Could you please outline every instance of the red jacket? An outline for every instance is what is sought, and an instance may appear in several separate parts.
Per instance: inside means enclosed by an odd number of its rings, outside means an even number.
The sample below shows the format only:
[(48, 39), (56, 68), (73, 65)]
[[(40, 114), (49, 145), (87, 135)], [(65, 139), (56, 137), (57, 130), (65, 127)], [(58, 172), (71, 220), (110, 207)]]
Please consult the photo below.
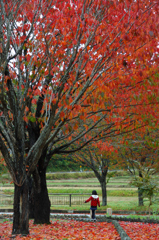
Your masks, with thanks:
[(100, 203), (98, 195), (92, 195), (92, 196), (84, 202), (86, 203), (90, 201), (91, 201), (91, 206), (93, 207), (97, 207), (97, 203), (100, 208)]

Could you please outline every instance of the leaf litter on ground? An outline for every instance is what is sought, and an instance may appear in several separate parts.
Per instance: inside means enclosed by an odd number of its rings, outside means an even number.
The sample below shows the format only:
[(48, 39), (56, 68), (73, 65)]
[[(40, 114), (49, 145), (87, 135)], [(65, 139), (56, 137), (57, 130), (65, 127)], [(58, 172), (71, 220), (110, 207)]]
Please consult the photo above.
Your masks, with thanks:
[[(121, 239), (113, 224), (112, 223), (102, 222), (86, 222), (70, 220), (64, 221), (66, 220), (59, 220), (51, 221), (51, 224), (47, 225), (46, 224), (38, 225), (33, 224), (33, 220), (30, 220), (30, 224), (29, 228), (30, 234), (25, 237), (20, 236), (22, 235), (17, 235), (14, 239), (18, 240), (22, 239), (26, 240), (30, 239), (35, 240), (44, 240), (48, 239), (57, 240), (85, 240), (83, 239), (90, 240), (119, 240)], [(6, 240), (7, 240), (11, 239), (12, 223), (7, 221), (1, 224), (0, 233), (1, 239)]]
[(159, 224), (151, 223), (153, 224), (148, 223), (134, 222), (126, 222), (122, 221), (120, 222), (119, 222), (121, 226), (125, 231), (129, 237), (133, 240), (159, 240)]

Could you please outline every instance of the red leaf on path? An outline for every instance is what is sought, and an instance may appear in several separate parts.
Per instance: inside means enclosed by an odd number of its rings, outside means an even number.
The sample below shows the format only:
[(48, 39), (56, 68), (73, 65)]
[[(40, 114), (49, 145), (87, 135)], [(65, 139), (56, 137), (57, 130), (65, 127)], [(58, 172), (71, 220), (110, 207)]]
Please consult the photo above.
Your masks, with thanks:
[[(30, 223), (30, 233), (27, 237), (23, 237), (19, 235), (14, 238), (15, 239), (23, 239), (27, 240), (30, 239), (35, 240), (33, 239), (40, 240), (45, 239), (60, 240), (64, 239), (75, 240), (80, 240), (84, 239), (91, 240), (98, 240), (102, 239), (107, 240), (119, 240), (121, 239), (114, 226), (112, 223), (102, 222), (98, 222), (94, 223), (90, 222), (82, 222), (70, 220), (58, 220), (52, 221), (50, 225), (44, 225), (46, 224), (39, 225), (35, 225), (33, 224), (33, 220), (31, 220)], [(5, 222), (1, 224), (0, 235), (4, 240), (10, 239), (11, 235), (12, 228), (12, 224), (9, 222)]]
[(140, 223), (138, 222), (133, 223), (129, 222), (123, 222), (124, 221), (120, 222), (120, 224), (121, 226), (132, 240), (148, 240), (146, 239), (154, 240), (158, 240), (159, 238), (159, 224)]

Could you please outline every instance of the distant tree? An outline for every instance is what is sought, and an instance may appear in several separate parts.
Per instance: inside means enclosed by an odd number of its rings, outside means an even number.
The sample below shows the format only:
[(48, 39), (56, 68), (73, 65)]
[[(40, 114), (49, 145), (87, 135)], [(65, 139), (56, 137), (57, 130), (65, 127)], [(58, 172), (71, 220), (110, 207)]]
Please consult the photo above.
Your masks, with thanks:
[(143, 201), (143, 187), (141, 187), (142, 180), (141, 179), (145, 177), (143, 176), (148, 176), (148, 179), (153, 175), (159, 172), (159, 154), (158, 145), (159, 141), (158, 134), (158, 129), (155, 128), (155, 129), (150, 132), (148, 130), (148, 132), (144, 134), (139, 135), (141, 134), (139, 132), (128, 136), (130, 137), (125, 140), (126, 144), (120, 145), (118, 153), (120, 155), (118, 155), (122, 163), (122, 166), (128, 170), (135, 179), (138, 178), (135, 176), (138, 176), (140, 180), (141, 180), (139, 185), (138, 183), (138, 190), (139, 206), (143, 206), (144, 202)]
[(138, 187), (142, 193), (142, 197), (149, 201), (148, 207), (149, 213), (149, 217), (151, 212), (151, 207), (153, 203), (157, 203), (157, 201), (159, 201), (158, 195), (159, 191), (158, 181), (157, 177), (152, 174), (153, 172), (149, 171), (145, 171), (145, 169), (143, 166), (141, 170), (140, 168), (141, 176), (133, 176), (132, 180), (131, 181), (132, 186)]
[(109, 171), (108, 173), (109, 167), (113, 165), (114, 158), (112, 150), (113, 150), (111, 145), (110, 147), (110, 144), (102, 142), (98, 143), (93, 143), (86, 146), (86, 147), (79, 151), (75, 153), (74, 158), (75, 160), (85, 166), (87, 166), (94, 171), (95, 175), (100, 183), (102, 191), (102, 205), (105, 206), (107, 205), (107, 184), (109, 181), (111, 179), (109, 178), (114, 176), (114, 172), (110, 173)]

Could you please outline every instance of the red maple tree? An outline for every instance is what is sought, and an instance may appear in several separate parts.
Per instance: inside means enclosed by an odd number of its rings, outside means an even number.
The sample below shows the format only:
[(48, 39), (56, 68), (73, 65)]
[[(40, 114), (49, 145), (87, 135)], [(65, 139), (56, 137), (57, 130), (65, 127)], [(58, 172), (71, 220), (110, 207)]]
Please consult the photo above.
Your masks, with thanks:
[[(15, 185), (13, 233), (27, 234), (29, 230), (29, 201), (28, 197), (29, 187), (28, 182), (32, 173), (36, 192), (34, 199), (36, 203), (36, 221), (40, 222), (43, 215), (48, 215), (44, 221), (49, 223), (49, 200), (47, 196), (46, 180), (45, 175), (47, 165), (50, 158), (54, 153), (76, 151), (101, 134), (108, 136), (112, 134), (118, 134), (122, 131), (130, 131), (148, 122), (142, 123), (148, 111), (151, 111), (150, 120), (157, 124), (159, 118), (157, 110), (158, 78), (156, 74), (158, 70), (158, 33), (159, 21), (158, 14), (159, 6), (156, 0), (136, 1), (125, 0), (121, 1), (98, 0), (68, 1), (58, 0), (54, 1), (38, 0), (31, 1), (17, 0), (10, 1), (2, 0), (0, 4), (0, 17), (1, 21), (0, 28), (0, 116), (0, 148)], [(105, 120), (105, 129), (98, 132), (98, 125)], [(84, 144), (78, 145), (87, 133), (90, 137)], [(76, 145), (76, 149), (70, 147)]]

